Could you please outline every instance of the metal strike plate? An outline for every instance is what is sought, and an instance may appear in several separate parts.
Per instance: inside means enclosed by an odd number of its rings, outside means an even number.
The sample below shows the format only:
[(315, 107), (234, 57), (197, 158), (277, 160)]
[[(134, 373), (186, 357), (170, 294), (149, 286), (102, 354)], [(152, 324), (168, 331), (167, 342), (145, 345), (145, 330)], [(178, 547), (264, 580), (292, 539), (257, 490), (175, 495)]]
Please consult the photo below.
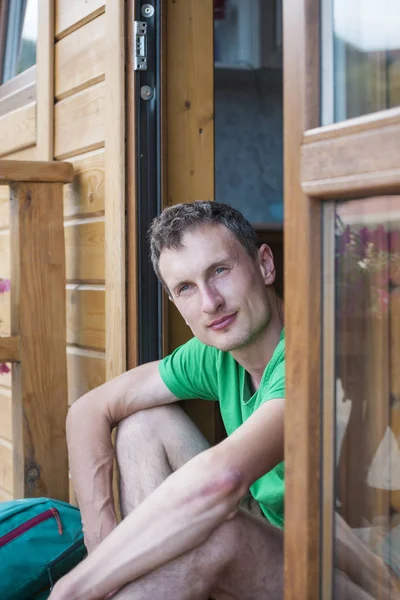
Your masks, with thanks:
[(134, 70), (147, 70), (147, 23), (140, 21), (134, 21), (134, 38), (135, 42), (134, 49)]

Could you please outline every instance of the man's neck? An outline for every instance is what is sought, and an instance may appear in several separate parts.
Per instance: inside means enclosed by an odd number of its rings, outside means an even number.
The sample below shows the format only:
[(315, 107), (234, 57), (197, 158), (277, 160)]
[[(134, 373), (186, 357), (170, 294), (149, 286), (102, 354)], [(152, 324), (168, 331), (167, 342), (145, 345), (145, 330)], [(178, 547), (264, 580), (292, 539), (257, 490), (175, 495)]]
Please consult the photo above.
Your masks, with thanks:
[(259, 388), (260, 382), (266, 367), (271, 359), (275, 349), (278, 344), (283, 326), (283, 303), (281, 299), (276, 297), (276, 306), (272, 306), (271, 318), (268, 324), (262, 332), (251, 342), (242, 348), (237, 349), (231, 352), (236, 361), (249, 373), (254, 391)]

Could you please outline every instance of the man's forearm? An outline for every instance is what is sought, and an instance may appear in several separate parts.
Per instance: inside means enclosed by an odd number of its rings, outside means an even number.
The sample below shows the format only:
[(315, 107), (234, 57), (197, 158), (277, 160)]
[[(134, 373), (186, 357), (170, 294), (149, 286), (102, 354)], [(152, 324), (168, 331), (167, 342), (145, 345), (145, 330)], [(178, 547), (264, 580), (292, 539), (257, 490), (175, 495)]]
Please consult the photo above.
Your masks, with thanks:
[[(112, 485), (112, 476), (114, 453), (111, 438), (111, 424), (103, 414), (90, 409), (90, 398), (86, 403), (83, 397), (78, 405), (74, 406), (67, 417), (67, 433), (70, 469), (73, 485), (81, 512), (87, 550), (91, 552), (116, 526), (116, 519), (114, 507)], [(83, 456), (83, 446), (85, 451)]]
[(218, 525), (231, 515), (245, 491), (240, 473), (235, 468), (223, 468), (212, 463), (212, 449), (193, 459), (172, 475), (143, 502), (95, 549), (91, 555), (62, 580), (57, 584), (51, 597), (52, 600), (77, 599), (94, 600), (100, 598), (132, 581), (202, 543)]

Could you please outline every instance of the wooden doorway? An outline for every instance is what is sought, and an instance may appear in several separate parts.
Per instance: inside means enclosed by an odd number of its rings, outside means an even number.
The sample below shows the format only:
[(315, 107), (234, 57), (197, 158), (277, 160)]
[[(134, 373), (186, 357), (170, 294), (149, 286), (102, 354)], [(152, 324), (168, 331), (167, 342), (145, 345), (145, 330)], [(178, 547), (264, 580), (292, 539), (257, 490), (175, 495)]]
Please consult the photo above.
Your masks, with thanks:
[[(386, 34), (397, 14), (386, 14), (387, 31), (379, 30), (383, 22), (366, 31), (365, 4), (358, 14), (364, 41), (352, 37), (343, 3), (333, 1), (320, 3), (315, 0), (284, 4), (285, 62), (284, 66), (285, 124), (285, 302), (287, 372), (285, 446), (286, 475), (285, 516), (285, 598), (335, 598), (333, 571), (335, 560), (335, 512), (359, 535), (363, 524), (363, 540), (367, 545), (378, 521), (384, 529), (383, 544), (393, 549), (393, 529), (398, 519), (398, 483), (392, 475), (399, 470), (398, 456), (381, 446), (386, 435), (396, 440), (398, 424), (398, 385), (392, 368), (398, 354), (398, 320), (397, 283), (400, 173), (399, 100), (397, 91), (398, 45)], [(380, 31), (386, 46), (371, 40)], [(348, 406), (348, 415), (343, 415), (343, 404)], [(383, 477), (386, 468), (391, 475)]]
[[(215, 1), (211, 0), (166, 0), (166, 62), (165, 66), (166, 106), (166, 185), (164, 205), (170, 205), (198, 200), (213, 200), (230, 204), (239, 209), (251, 221), (259, 235), (260, 243), (268, 242), (275, 252), (278, 272), (277, 289), (283, 293), (283, 259), (282, 100), (282, 46), (280, 25), (281, 7), (279, 2), (254, 0), (245, 3), (234, 0)], [(218, 407), (200, 401), (189, 405), (187, 410), (211, 442), (219, 441), (224, 434)], [(166, 351), (171, 351), (192, 336), (173, 306), (169, 304)]]

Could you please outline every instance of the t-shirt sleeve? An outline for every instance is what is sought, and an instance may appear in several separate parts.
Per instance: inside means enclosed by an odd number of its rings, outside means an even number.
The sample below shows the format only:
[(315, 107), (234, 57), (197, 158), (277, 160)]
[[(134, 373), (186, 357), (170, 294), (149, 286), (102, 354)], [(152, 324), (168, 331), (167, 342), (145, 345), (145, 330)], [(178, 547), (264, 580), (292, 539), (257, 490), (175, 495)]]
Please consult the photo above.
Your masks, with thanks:
[(283, 357), (282, 360), (276, 365), (272, 374), (263, 392), (262, 399), (262, 403), (269, 400), (277, 398), (285, 398), (285, 361)]
[(203, 344), (194, 338), (178, 348), (171, 354), (165, 358), (160, 362), (159, 369), (160, 375), (164, 382), (173, 394), (180, 399), (185, 399), (198, 398), (208, 400), (218, 400), (217, 357), (218, 351), (214, 348)]

